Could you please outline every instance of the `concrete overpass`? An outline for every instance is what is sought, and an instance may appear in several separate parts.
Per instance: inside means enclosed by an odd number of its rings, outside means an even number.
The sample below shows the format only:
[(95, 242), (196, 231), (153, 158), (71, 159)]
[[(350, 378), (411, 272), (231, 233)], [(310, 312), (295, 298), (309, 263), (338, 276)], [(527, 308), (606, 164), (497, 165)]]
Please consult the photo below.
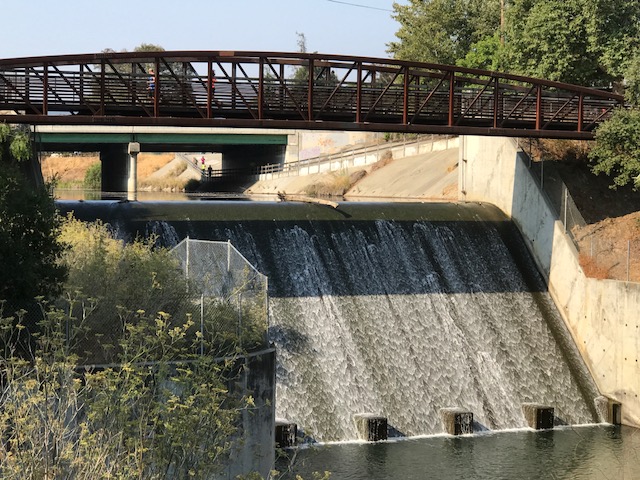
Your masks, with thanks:
[(298, 132), (293, 130), (221, 128), (205, 127), (98, 126), (67, 125), (39, 125), (33, 127), (33, 138), (38, 152), (61, 152), (84, 151), (99, 152), (102, 165), (102, 190), (106, 192), (126, 192), (129, 200), (135, 200), (137, 193), (137, 153), (142, 152), (214, 152), (222, 153), (222, 169), (240, 169), (282, 163), (298, 158)]

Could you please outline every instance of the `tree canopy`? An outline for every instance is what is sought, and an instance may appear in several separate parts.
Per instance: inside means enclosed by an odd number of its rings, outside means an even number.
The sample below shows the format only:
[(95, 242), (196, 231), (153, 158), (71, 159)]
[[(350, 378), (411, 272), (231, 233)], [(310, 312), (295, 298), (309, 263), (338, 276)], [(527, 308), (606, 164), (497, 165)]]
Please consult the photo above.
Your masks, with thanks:
[(640, 109), (635, 108), (631, 109), (618, 109), (608, 121), (599, 126), (596, 132), (596, 143), (588, 155), (592, 164), (592, 171), (597, 174), (604, 174), (611, 177), (612, 183), (611, 188), (632, 184), (636, 190), (640, 185)]
[(37, 186), (26, 177), (20, 167), (20, 163), (28, 159), (31, 153), (28, 136), (25, 132), (5, 124), (0, 124), (0, 266), (0, 299), (18, 303), (32, 300), (36, 296), (47, 296), (57, 293), (65, 276), (65, 268), (60, 265), (58, 261), (64, 249), (57, 236), (60, 224), (60, 220), (56, 213), (53, 199), (49, 193), (47, 186)]
[(405, 5), (394, 3), (394, 17), (401, 26), (396, 34), (398, 41), (389, 43), (388, 50), (397, 59), (446, 64), (454, 64), (465, 57), (473, 44), (493, 35), (500, 28), (500, 0), (411, 0)]
[[(407, 5), (394, 4), (394, 18), (401, 24), (396, 34), (398, 41), (388, 43), (388, 51), (398, 59), (459, 65), (500, 70), (564, 82), (595, 86), (607, 86), (620, 83), (640, 43), (640, 0), (503, 0), (410, 0)], [(501, 2), (504, 6), (504, 25), (501, 25)]]
[(513, 0), (507, 11), (507, 26), (505, 44), (508, 65), (511, 71), (547, 79), (592, 86), (605, 87), (622, 80), (629, 61), (638, 45), (640, 10), (640, 2), (617, 0), (610, 1), (594, 0)]

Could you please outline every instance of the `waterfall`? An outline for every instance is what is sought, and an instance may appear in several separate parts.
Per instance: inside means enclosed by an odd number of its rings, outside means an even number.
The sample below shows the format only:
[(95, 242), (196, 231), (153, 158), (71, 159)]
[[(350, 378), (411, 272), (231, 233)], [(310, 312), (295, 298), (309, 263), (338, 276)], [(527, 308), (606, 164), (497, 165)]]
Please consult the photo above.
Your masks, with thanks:
[(323, 442), (358, 438), (352, 415), (371, 412), (388, 418), (389, 425), (401, 435), (441, 434), (439, 409), (458, 406), (474, 413), (477, 429), (502, 429), (526, 427), (520, 404), (532, 402), (553, 405), (557, 417), (570, 425), (595, 422), (593, 400), (598, 393), (514, 225), (493, 207), (477, 205), (377, 205), (345, 204), (338, 213), (326, 207), (248, 203), (241, 205), (202, 202), (173, 207), (144, 205), (144, 216), (134, 204), (108, 214), (119, 219), (119, 229), (141, 232), (167, 232), (171, 243), (179, 237), (231, 241), (238, 250), (262, 272), (269, 276), (271, 321), (268, 335), (277, 348), (277, 416), (297, 424), (310, 437)]

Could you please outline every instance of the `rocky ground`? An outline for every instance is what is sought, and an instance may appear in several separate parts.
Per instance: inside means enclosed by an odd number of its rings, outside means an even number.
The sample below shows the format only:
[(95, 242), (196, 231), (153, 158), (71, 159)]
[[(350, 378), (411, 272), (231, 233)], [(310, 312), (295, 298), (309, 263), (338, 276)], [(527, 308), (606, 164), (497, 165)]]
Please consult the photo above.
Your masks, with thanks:
[(587, 225), (580, 228), (574, 228), (572, 232), (579, 246), (581, 263), (588, 276), (621, 280), (640, 281), (640, 193), (629, 187), (615, 190), (609, 188), (610, 182), (606, 177), (592, 175), (585, 162), (558, 162), (558, 170)]

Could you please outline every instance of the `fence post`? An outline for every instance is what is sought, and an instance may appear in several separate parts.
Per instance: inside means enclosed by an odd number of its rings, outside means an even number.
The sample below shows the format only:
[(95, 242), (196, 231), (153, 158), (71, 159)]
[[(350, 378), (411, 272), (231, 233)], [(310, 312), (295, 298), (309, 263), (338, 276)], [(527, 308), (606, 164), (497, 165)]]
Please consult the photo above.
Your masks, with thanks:
[(238, 300), (237, 302), (238, 314), (238, 335), (239, 347), (242, 348), (242, 320), (241, 299), (241, 292), (238, 292), (237, 296)]
[(566, 235), (567, 231), (567, 211), (568, 195), (568, 191), (567, 187), (563, 183), (564, 195), (564, 222), (563, 220), (564, 228), (564, 232)]
[(630, 280), (630, 240), (628, 240), (627, 257), (627, 282), (631, 281)]
[(201, 294), (201, 323), (200, 328), (201, 334), (201, 338), (200, 355), (203, 356), (204, 354), (204, 294)]
[[(190, 260), (189, 256), (190, 254), (189, 244), (190, 246), (189, 236), (187, 236), (185, 240), (186, 240), (186, 263), (185, 267), (186, 275), (187, 279), (189, 279), (189, 272)], [(188, 288), (188, 284), (187, 282), (187, 286)]]

